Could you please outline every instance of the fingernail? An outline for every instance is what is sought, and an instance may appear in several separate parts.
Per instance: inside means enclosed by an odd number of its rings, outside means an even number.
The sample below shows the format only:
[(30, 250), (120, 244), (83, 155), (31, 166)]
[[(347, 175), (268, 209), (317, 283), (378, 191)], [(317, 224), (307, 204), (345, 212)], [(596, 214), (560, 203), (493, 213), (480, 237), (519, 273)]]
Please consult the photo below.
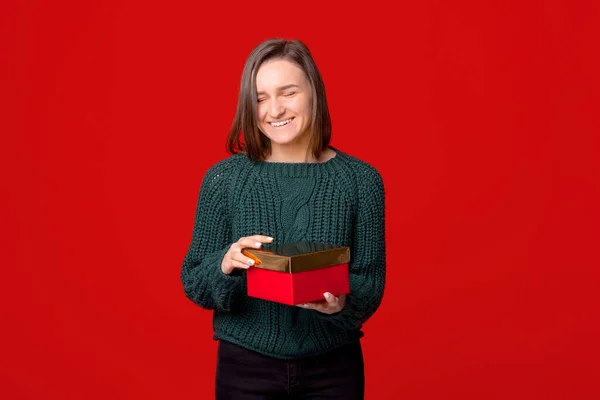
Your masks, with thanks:
[(329, 292), (325, 292), (327, 293), (324, 293), (324, 297), (327, 299), (330, 299), (331, 294)]
[(255, 261), (251, 259), (249, 259), (248, 261), (247, 259), (247, 264), (250, 265), (254, 265)]
[(255, 242), (255, 247), (259, 248), (260, 247), (262, 246), (262, 243), (260, 242)]
[(255, 256), (252, 253), (248, 252), (249, 253), (245, 253), (245, 254), (248, 258), (252, 260), (252, 265), (261, 265), (261, 261)]
[(269, 241), (273, 241), (275, 239), (271, 237), (267, 237), (268, 242)]

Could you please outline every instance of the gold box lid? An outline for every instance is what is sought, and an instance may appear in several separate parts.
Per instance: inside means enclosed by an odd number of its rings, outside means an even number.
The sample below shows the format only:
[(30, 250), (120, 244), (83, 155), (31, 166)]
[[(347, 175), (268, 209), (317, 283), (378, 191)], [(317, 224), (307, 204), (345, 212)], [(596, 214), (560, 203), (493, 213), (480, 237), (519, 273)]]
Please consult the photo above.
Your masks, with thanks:
[(289, 243), (272, 245), (265, 245), (260, 249), (245, 248), (242, 253), (255, 260), (254, 267), (283, 272), (292, 273), (303, 272), (332, 266), (336, 265), (349, 263), (350, 259), (350, 248), (346, 246), (339, 246), (325, 243), (309, 242), (293, 242)]

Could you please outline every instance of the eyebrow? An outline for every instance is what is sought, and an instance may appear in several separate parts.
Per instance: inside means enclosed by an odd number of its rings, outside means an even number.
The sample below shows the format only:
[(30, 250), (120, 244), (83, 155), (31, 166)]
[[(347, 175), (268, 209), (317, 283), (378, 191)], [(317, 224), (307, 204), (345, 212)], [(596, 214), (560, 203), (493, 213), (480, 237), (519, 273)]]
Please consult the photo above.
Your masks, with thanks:
[[(289, 84), (277, 88), (277, 91), (283, 91), (292, 88), (299, 88), (301, 87), (295, 84)], [(257, 92), (257, 95), (263, 95), (266, 93), (264, 92)]]

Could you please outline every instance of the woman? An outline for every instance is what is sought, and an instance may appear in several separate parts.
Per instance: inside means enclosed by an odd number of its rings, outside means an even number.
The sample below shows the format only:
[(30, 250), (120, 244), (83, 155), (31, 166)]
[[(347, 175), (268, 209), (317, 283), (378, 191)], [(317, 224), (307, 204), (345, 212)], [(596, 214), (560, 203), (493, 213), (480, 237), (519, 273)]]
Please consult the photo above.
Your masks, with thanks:
[[(378, 308), (382, 300), (385, 281), (384, 186), (380, 174), (369, 164), (330, 146), (331, 124), (322, 78), (308, 49), (299, 41), (272, 39), (259, 44), (248, 57), (243, 71), (236, 115), (227, 142), (231, 156), (213, 165), (207, 172), (201, 185), (192, 240), (183, 264), (181, 276), (186, 295), (199, 306), (213, 310), (214, 339), (219, 340), (216, 379), (216, 399), (266, 399), (277, 398), (362, 399), (364, 395), (364, 369), (360, 342), (362, 325)], [(293, 306), (247, 297), (245, 272), (254, 262), (241, 253), (243, 248), (259, 248), (266, 243), (288, 243), (296, 241), (320, 242), (351, 247), (350, 294), (337, 297), (325, 292), (323, 301)]]

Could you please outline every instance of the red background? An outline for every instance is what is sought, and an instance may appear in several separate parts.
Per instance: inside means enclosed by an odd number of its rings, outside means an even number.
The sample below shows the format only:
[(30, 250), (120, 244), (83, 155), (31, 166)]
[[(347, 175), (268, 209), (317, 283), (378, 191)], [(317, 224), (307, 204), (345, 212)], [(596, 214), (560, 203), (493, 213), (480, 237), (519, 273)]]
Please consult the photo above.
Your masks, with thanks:
[(597, 305), (600, 184), (598, 170), (598, 2), (588, 1), (430, 1), (403, 2), (395, 6), (374, 3), (260, 2), (205, 4), (201, 2), (68, 2), (3, 1), (0, 10), (0, 123), (1, 313), (0, 396), (4, 399), (212, 399), (216, 343), (211, 340), (211, 314), (186, 300), (179, 279), (180, 266), (190, 241), (199, 184), (208, 166), (225, 157), (224, 139), (233, 118), (242, 66), (250, 50), (262, 40), (274, 36), (303, 39), (312, 50), (326, 83), (334, 127), (333, 145), (376, 166), (384, 177), (387, 195), (388, 281), (383, 305), (365, 327), (367, 399), (599, 399), (599, 334)]

